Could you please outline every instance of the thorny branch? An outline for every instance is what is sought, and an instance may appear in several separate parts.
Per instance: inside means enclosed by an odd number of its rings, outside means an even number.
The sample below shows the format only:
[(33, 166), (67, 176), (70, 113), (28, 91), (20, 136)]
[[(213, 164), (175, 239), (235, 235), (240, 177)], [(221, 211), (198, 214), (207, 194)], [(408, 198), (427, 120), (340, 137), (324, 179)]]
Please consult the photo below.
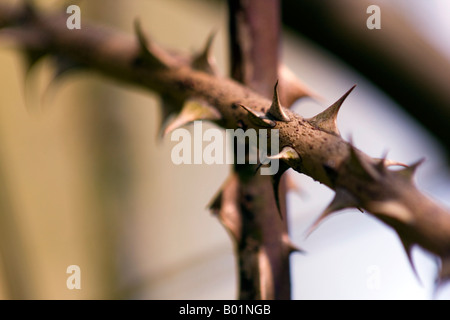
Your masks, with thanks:
[[(272, 128), (279, 129), (281, 153), (274, 157), (282, 160), (282, 172), (289, 168), (309, 176), (336, 191), (335, 198), (321, 216), (315, 226), (326, 217), (343, 208), (356, 207), (368, 212), (394, 229), (399, 236), (409, 257), (411, 247), (417, 244), (441, 258), (440, 282), (450, 278), (450, 212), (420, 192), (414, 185), (413, 176), (419, 163), (395, 171), (389, 168), (394, 162), (383, 159), (374, 159), (353, 147), (351, 143), (343, 140), (336, 126), (337, 113), (349, 91), (327, 110), (312, 118), (306, 119), (281, 106), (277, 96), (271, 101), (232, 80), (210, 74), (192, 67), (202, 54), (192, 58), (170, 53), (147, 40), (136, 23), (136, 37), (131, 37), (106, 29), (84, 24), (82, 30), (68, 30), (65, 26), (66, 19), (65, 15), (37, 13), (29, 8), (17, 8), (0, 6), (0, 27), (3, 27), (2, 36), (12, 38), (30, 58), (31, 63), (43, 55), (50, 55), (60, 61), (61, 73), (69, 65), (87, 68), (119, 81), (136, 85), (159, 93), (163, 97), (165, 111), (187, 113), (186, 122), (198, 119), (211, 119), (225, 128)], [(291, 99), (304, 95), (304, 91), (292, 90)], [(237, 224), (231, 232), (237, 236), (241, 230)], [(181, 110), (185, 101), (192, 111)], [(202, 102), (192, 107), (192, 99)], [(284, 81), (281, 73), (279, 81)]]

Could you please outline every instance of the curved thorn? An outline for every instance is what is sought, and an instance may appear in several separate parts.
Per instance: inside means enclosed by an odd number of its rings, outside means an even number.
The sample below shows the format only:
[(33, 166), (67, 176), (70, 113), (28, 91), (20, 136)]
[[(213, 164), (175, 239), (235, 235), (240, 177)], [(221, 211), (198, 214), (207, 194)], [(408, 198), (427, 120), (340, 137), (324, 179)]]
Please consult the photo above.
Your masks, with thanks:
[(223, 193), (222, 188), (213, 198), (207, 206), (207, 208), (211, 211), (213, 215), (218, 215), (221, 209), (222, 205), (222, 195)]
[(241, 241), (242, 230), (242, 226), (239, 197), (239, 181), (237, 175), (231, 174), (225, 182), (208, 206), (212, 213), (216, 216), (227, 231), (232, 237), (236, 244)]
[(442, 256), (444, 257), (440, 257), (441, 262), (440, 263), (440, 269), (436, 289), (437, 290), (445, 283), (449, 281), (450, 281), (450, 257), (448, 256)]
[(278, 80), (274, 86), (274, 90), (272, 103), (269, 110), (268, 109), (267, 115), (272, 116), (275, 120), (279, 121), (286, 122), (292, 121), (291, 120), (284, 110), (280, 103), (278, 95), (278, 88), (277, 90), (278, 84)]
[(58, 87), (58, 83), (68, 74), (81, 71), (85, 69), (84, 66), (69, 59), (65, 58), (61, 56), (56, 56), (55, 62), (56, 66), (54, 73), (43, 94), (42, 97), (43, 104), (48, 104), (43, 101), (51, 101), (53, 98)]
[(216, 34), (215, 30), (210, 33), (207, 39), (204, 49), (199, 53), (194, 56), (191, 65), (193, 69), (205, 72), (212, 75), (216, 75), (218, 72), (213, 58), (211, 54), (211, 50), (213, 41)]
[(292, 148), (286, 145), (281, 152), (275, 155), (271, 156), (267, 156), (267, 159), (274, 160), (282, 160), (276, 174), (272, 176), (272, 181), (276, 203), (280, 216), (282, 216), (281, 214), (278, 188), (283, 174), (291, 167), (298, 168), (301, 162), (301, 158), (297, 152)]
[(36, 16), (36, 5), (34, 0), (24, 0), (23, 3), (25, 9), (27, 14), (28, 14), (33, 17)]
[(384, 164), (386, 167), (395, 166), (401, 166), (406, 168), (407, 167), (409, 166), (401, 162), (392, 160), (390, 159), (384, 159)]
[(283, 234), (282, 237), (282, 241), (284, 245), (287, 249), (289, 253), (290, 254), (295, 252), (302, 253), (307, 253), (302, 249), (298, 247), (298, 246), (294, 244), (287, 234)]
[(161, 107), (159, 108), (160, 112), (160, 117), (158, 125), (158, 133), (157, 138), (162, 140), (165, 134), (164, 132), (167, 126), (171, 123), (170, 119), (177, 114), (182, 110), (184, 101), (180, 100), (176, 100), (166, 95), (161, 95)]
[(412, 256), (412, 249), (414, 244), (407, 240), (403, 237), (399, 235), (401, 241), (406, 253), (407, 257), (412, 269), (414, 274), (418, 281), (421, 286), (423, 286), (423, 284), (420, 278), (414, 263)]
[(159, 123), (157, 139), (161, 140), (165, 138), (167, 126), (171, 124), (169, 124), (169, 118), (171, 118), (174, 114), (173, 112), (163, 107), (164, 108), (160, 108), (161, 112), (160, 121)]
[(221, 114), (213, 107), (207, 104), (195, 99), (190, 99), (184, 103), (181, 111), (175, 119), (165, 128), (164, 132), (164, 136), (176, 129), (187, 124), (197, 120), (206, 120), (215, 121), (221, 119)]
[(271, 176), (272, 181), (272, 185), (276, 204), (280, 218), (283, 220), (283, 216), (281, 210), (279, 192), (279, 187), (283, 174), (290, 168), (287, 164), (283, 163), (281, 163), (279, 167), (278, 172), (274, 175)]
[(361, 156), (361, 152), (354, 147), (352, 139), (350, 137), (349, 142), (350, 155), (349, 162), (350, 169), (356, 173), (369, 179), (375, 181), (379, 179), (380, 175), (378, 171), (374, 168), (372, 163), (370, 163), (365, 159)]
[(385, 172), (388, 165), (386, 164), (387, 160), (388, 151), (385, 151), (382, 157), (380, 158), (374, 158), (373, 160), (376, 162), (375, 167), (376, 168), (378, 172), (383, 173)]
[(407, 179), (412, 181), (414, 177), (415, 173), (417, 169), (425, 160), (425, 158), (423, 158), (419, 160), (403, 169), (397, 171), (398, 173)]
[(296, 151), (296, 150), (289, 146), (285, 146), (279, 154), (268, 156), (266, 157), (271, 160), (275, 159), (279, 159), (284, 161), (289, 164), (290, 163), (298, 161), (300, 158), (299, 154)]
[(389, 159), (384, 158), (386, 157), (383, 158), (374, 158), (372, 159), (376, 162), (375, 166), (378, 171), (381, 172), (385, 171), (386, 169), (387, 168), (391, 166), (401, 166), (406, 168), (409, 166), (401, 162)]
[(150, 51), (149, 50), (147, 46), (147, 39), (143, 32), (139, 18), (136, 18), (134, 22), (134, 29), (138, 39), (139, 44), (141, 51), (146, 53)]
[(322, 213), (308, 229), (306, 232), (306, 237), (308, 237), (318, 226), (325, 219), (332, 214), (336, 212), (344, 209), (358, 207), (359, 203), (356, 198), (344, 189), (338, 188), (337, 187), (335, 196), (332, 201)]
[(356, 86), (355, 84), (338, 100), (328, 108), (322, 112), (312, 118), (308, 119), (308, 122), (315, 126), (324, 131), (335, 135), (340, 136), (340, 133), (337, 126), (337, 116), (341, 106), (345, 100), (352, 91)]
[(387, 159), (388, 151), (385, 151), (382, 157), (380, 158), (373, 158), (374, 162), (376, 163), (375, 166), (378, 172), (382, 173), (385, 172), (388, 167), (393, 166), (398, 166), (407, 167), (409, 166), (401, 162), (392, 160), (391, 159)]
[(269, 119), (262, 114), (247, 107), (243, 105), (239, 105), (248, 112), (248, 116), (250, 121), (254, 124), (261, 127), (269, 128), (273, 128), (276, 124), (274, 121)]
[(140, 21), (137, 17), (134, 22), (134, 29), (138, 40), (140, 51), (141, 54), (145, 62), (146, 62), (152, 66), (155, 67), (163, 68), (167, 68), (167, 66), (156, 56), (152, 52), (149, 48), (148, 46), (148, 42), (147, 38), (142, 30)]
[(26, 50), (24, 53), (24, 61), (26, 65), (25, 70), (25, 76), (26, 80), (30, 76), (31, 72), (37, 64), (42, 58), (46, 56), (46, 53), (39, 51), (30, 50)]
[(203, 49), (200, 55), (206, 56), (206, 57), (210, 56), (211, 52), (212, 44), (214, 39), (216, 35), (216, 30), (212, 30), (208, 36)]
[(260, 168), (264, 165), (266, 165), (270, 163), (271, 162), (265, 163), (262, 161), (260, 161), (260, 162), (255, 169), (254, 174), (256, 175)]

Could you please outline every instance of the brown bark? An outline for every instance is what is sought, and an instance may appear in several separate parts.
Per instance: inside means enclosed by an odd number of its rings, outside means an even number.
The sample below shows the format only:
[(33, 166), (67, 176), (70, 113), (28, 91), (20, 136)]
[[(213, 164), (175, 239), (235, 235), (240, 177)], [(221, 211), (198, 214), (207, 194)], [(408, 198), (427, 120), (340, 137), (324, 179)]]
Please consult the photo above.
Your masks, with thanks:
[[(233, 216), (241, 225), (241, 231), (238, 238), (235, 237), (237, 254), (239, 261), (239, 299), (290, 299), (290, 274), (288, 238), (285, 202), (286, 190), (284, 183), (280, 184), (280, 196), (281, 214), (285, 219), (280, 219), (274, 196), (274, 190), (272, 184), (272, 177), (255, 174), (258, 166), (249, 164), (234, 164), (233, 178), (226, 187), (234, 186), (237, 190), (235, 199), (222, 198), (221, 206), (228, 206), (227, 200), (237, 202), (233, 205), (238, 210)], [(229, 0), (229, 18), (231, 61), (231, 74), (233, 78), (266, 97), (270, 98), (273, 91), (273, 86), (278, 77), (279, 36), (280, 32), (279, 0), (263, 1), (253, 0), (247, 1)], [(220, 216), (220, 208), (215, 208)]]

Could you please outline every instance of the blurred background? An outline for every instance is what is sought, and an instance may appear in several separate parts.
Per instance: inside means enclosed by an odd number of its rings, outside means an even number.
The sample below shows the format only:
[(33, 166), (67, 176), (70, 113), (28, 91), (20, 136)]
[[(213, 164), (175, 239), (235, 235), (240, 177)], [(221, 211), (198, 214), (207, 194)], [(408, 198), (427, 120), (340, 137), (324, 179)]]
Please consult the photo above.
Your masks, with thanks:
[[(169, 138), (157, 140), (161, 114), (158, 96), (86, 72), (70, 75), (47, 90), (53, 71), (51, 60), (42, 60), (25, 79), (25, 66), (20, 51), (0, 43), (0, 228), (0, 298), (55, 299), (236, 299), (236, 269), (232, 244), (227, 233), (205, 207), (228, 176), (229, 167), (225, 165), (173, 165), (170, 156), (174, 144)], [(417, 179), (420, 189), (450, 207), (450, 176), (448, 168), (448, 126), (430, 134), (427, 124), (422, 124), (407, 113), (401, 95), (386, 94), (396, 83), (381, 89), (382, 77), (353, 62), (364, 61), (382, 74), (395, 70), (392, 64), (360, 53), (345, 41), (369, 38), (363, 32), (378, 33), (375, 38), (390, 41), (380, 47), (396, 52), (399, 61), (425, 67), (430, 72), (419, 74), (418, 86), (425, 87), (430, 73), (441, 82), (449, 73), (450, 3), (444, 0), (386, 1), (376, 0), (369, 2), (381, 7), (381, 30), (368, 30), (365, 25), (368, 15), (365, 10), (345, 10), (353, 1), (342, 1), (341, 11), (328, 5), (335, 19), (320, 14), (330, 1), (317, 1), (320, 5), (308, 7), (308, 1), (284, 1), (286, 25), (283, 32), (282, 59), (297, 76), (323, 97), (323, 101), (303, 100), (295, 104), (294, 110), (305, 117), (314, 115), (336, 100), (356, 82), (357, 88), (344, 103), (338, 122), (343, 138), (352, 137), (357, 147), (374, 157), (381, 157), (388, 149), (390, 158), (409, 164), (425, 156), (427, 160), (418, 171)], [(295, 243), (307, 251), (307, 255), (293, 254), (292, 261), (293, 299), (450, 299), (449, 287), (434, 293), (437, 263), (434, 257), (417, 248), (412, 253), (422, 285), (414, 275), (399, 240), (391, 230), (370, 216), (351, 209), (327, 220), (307, 239), (304, 232), (332, 199), (334, 193), (305, 176), (290, 172), (303, 192), (288, 195), (290, 230)], [(218, 30), (213, 53), (223, 74), (228, 70), (227, 7), (225, 1), (187, 0), (96, 0), (79, 2), (83, 22), (90, 20), (130, 33), (134, 19), (140, 16), (144, 29), (161, 45), (191, 53), (202, 47), (211, 30)], [(66, 286), (68, 265), (79, 265), (81, 270), (81, 290), (69, 290)], [(332, 49), (333, 42), (322, 43), (316, 39), (339, 35), (336, 30), (343, 31), (342, 45), (357, 57), (351, 58), (344, 50)], [(430, 123), (448, 123), (448, 119), (429, 105), (426, 109)], [(324, 28), (324, 35), (308, 33), (306, 27), (296, 23), (309, 13), (313, 29)], [(42, 10), (64, 10), (61, 1), (37, 1)], [(400, 28), (414, 31), (413, 37), (394, 38)], [(355, 41), (355, 47), (369, 48), (372, 55), (378, 53), (366, 43)], [(416, 51), (409, 51), (408, 40), (416, 37), (424, 42), (409, 42)], [(411, 57), (432, 57), (428, 60), (410, 61)], [(442, 63), (430, 67), (429, 60)], [(342, 21), (355, 22), (346, 27)], [(324, 27), (325, 22), (337, 25)], [(307, 7), (295, 7), (300, 2)]]

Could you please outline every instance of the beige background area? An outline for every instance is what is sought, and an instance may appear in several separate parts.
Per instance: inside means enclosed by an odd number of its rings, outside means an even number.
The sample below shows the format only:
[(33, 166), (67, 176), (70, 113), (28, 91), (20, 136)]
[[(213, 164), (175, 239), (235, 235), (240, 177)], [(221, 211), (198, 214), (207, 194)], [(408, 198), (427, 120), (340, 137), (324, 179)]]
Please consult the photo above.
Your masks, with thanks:
[[(227, 166), (176, 166), (171, 163), (170, 152), (174, 143), (168, 138), (161, 141), (156, 140), (160, 114), (158, 96), (116, 84), (91, 73), (79, 73), (64, 79), (52, 90), (45, 92), (53, 70), (51, 61), (45, 60), (36, 66), (25, 85), (23, 56), (18, 51), (2, 43), (0, 50), (0, 244), (1, 254), (0, 298), (73, 299), (138, 298), (234, 298), (235, 291), (232, 249), (228, 236), (215, 218), (206, 210), (206, 206), (225, 179), (228, 171)], [(226, 58), (226, 7), (195, 1), (141, 1), (97, 0), (80, 2), (83, 23), (93, 20), (130, 33), (134, 19), (139, 16), (144, 28), (159, 43), (189, 52), (201, 48), (212, 29), (219, 30), (213, 50), (223, 71)], [(66, 268), (73, 263), (81, 267), (81, 290), (67, 290), (66, 285)], [(41, 8), (62, 10), (61, 1), (40, 1)]]

